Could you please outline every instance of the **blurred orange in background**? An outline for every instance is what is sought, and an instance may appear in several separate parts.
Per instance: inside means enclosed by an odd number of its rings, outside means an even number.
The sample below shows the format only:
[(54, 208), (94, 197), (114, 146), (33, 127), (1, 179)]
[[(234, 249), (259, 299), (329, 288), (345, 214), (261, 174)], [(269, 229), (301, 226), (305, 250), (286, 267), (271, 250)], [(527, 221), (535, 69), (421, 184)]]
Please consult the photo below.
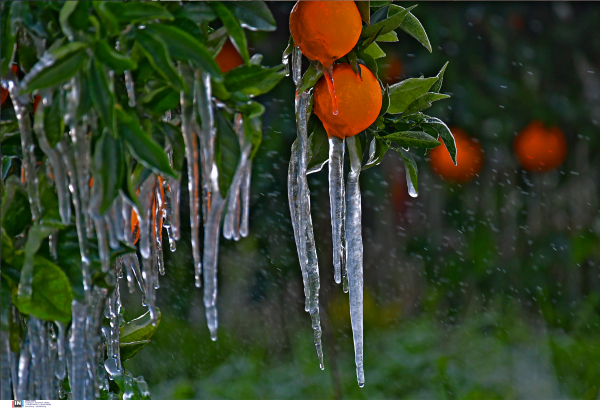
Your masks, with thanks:
[(533, 121), (526, 127), (521, 132), (516, 138), (514, 142), (514, 152), (524, 170), (542, 172), (554, 169), (563, 163), (567, 150), (567, 144), (563, 132), (556, 127), (546, 128), (542, 122), (538, 121)]
[[(0, 105), (3, 105), (9, 93), (7, 89), (3, 87), (0, 87)], [(12, 65), (12, 70), (14, 73), (16, 75), (18, 71), (18, 67), (16, 65)]]
[(385, 83), (390, 84), (390, 85), (396, 83), (400, 79), (404, 72), (404, 68), (401, 59), (397, 56), (390, 53), (388, 56), (387, 60), (383, 67), (384, 68), (382, 77)]
[(217, 56), (215, 60), (223, 73), (227, 72), (245, 63), (237, 50), (231, 41), (232, 40), (227, 39)]
[(441, 176), (443, 179), (460, 183), (465, 183), (469, 181), (479, 173), (483, 165), (483, 153), (480, 143), (476, 140), (469, 137), (465, 132), (458, 128), (450, 128), (456, 142), (457, 156), (457, 165), (455, 166), (451, 159), (450, 155), (443, 144), (433, 149), (429, 154), (430, 164), (434, 172)]

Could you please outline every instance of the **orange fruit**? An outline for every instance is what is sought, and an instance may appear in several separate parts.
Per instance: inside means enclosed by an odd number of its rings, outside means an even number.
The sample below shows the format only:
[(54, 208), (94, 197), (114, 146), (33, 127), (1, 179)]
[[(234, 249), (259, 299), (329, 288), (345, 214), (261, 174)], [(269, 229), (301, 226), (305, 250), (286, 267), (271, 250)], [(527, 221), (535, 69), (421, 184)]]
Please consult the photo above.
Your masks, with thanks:
[(300, 48), (303, 54), (311, 60), (317, 60), (327, 68), (331, 66), (334, 61), (346, 55), (356, 45), (362, 30), (362, 20), (356, 4), (351, 1), (297, 1), (290, 15), (290, 30), (296, 46)]
[(514, 151), (521, 165), (525, 170), (542, 172), (554, 169), (564, 162), (567, 150), (567, 144), (563, 132), (559, 129), (555, 127), (551, 128), (546, 128), (540, 121), (533, 121), (517, 136), (514, 142)]
[(314, 111), (323, 124), (328, 135), (342, 138), (354, 136), (369, 127), (378, 117), (382, 104), (382, 91), (378, 81), (368, 68), (361, 64), (361, 76), (355, 74), (350, 65), (346, 63), (333, 65), (333, 80), (338, 111), (337, 115), (333, 114), (334, 106), (325, 75), (320, 79), (314, 88)]
[(387, 84), (392, 84), (398, 82), (398, 79), (402, 76), (403, 72), (403, 67), (401, 59), (397, 57), (393, 56), (389, 60), (386, 68), (384, 77)]
[(435, 173), (447, 180), (462, 183), (468, 182), (479, 173), (483, 165), (483, 152), (478, 141), (471, 139), (463, 130), (456, 128), (450, 128), (456, 142), (457, 156), (456, 154), (457, 166), (454, 165), (448, 152), (443, 144), (436, 147), (429, 154), (430, 164)]
[(223, 73), (224, 73), (245, 63), (239, 53), (231, 41), (228, 38), (227, 40), (216, 57), (215, 60)]
[(33, 109), (34, 107), (34, 113), (35, 113), (40, 102), (42, 100), (41, 96), (37, 95), (34, 98)]
[[(0, 105), (3, 105), (9, 93), (7, 89), (3, 87), (0, 87)], [(12, 68), (13, 73), (16, 75), (18, 71), (18, 67), (16, 65), (12, 65), (11, 70)]]

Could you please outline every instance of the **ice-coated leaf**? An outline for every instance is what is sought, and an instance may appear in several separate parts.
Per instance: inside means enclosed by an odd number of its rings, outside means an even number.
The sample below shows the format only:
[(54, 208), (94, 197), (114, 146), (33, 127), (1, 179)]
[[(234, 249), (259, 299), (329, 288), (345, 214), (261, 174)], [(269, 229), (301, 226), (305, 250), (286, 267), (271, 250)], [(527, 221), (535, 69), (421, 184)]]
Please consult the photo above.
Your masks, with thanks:
[(140, 341), (128, 343), (120, 342), (120, 353), (121, 361), (125, 361), (129, 360), (137, 354), (137, 353), (151, 342), (150, 340), (144, 340)]
[(308, 140), (308, 155), (307, 174), (314, 173), (320, 171), (329, 159), (329, 146), (328, 137), (325, 129), (320, 121), (316, 121), (313, 131)]
[(437, 118), (426, 116), (426, 123), (421, 124), (422, 129), (428, 133), (432, 135), (441, 137), (444, 144), (451, 157), (451, 158), (456, 166), (456, 145), (455, 140), (450, 130), (444, 122)]
[(224, 5), (231, 10), (233, 14), (239, 21), (242, 27), (254, 31), (274, 31), (276, 28), (276, 23), (274, 18), (264, 1), (254, 1), (250, 3), (246, 2), (225, 2)]
[(183, 82), (171, 60), (166, 43), (161, 39), (147, 30), (137, 29), (135, 32), (136, 39), (148, 60), (155, 69), (166, 81), (174, 86), (179, 91), (183, 90), (185, 86)]
[(62, 83), (68, 80), (80, 71), (83, 66), (87, 56), (85, 49), (88, 45), (81, 43), (69, 43), (52, 53), (49, 57), (51, 63), (48, 65), (47, 61), (40, 61), (32, 68), (29, 74), (25, 76), (21, 85), (21, 93), (26, 93), (38, 89), (48, 88)]
[(432, 86), (437, 81), (437, 77), (431, 78), (411, 78), (390, 86), (389, 92), (390, 98), (390, 105), (387, 113), (394, 114), (404, 112), (408, 106), (418, 98), (427, 93)]
[(225, 86), (229, 92), (233, 92), (240, 91), (247, 95), (251, 95), (256, 96), (265, 93), (272, 89), (285, 75), (284, 65), (280, 65), (270, 68), (257, 65), (242, 65), (231, 70), (226, 73), (224, 82)]
[(106, 40), (102, 39), (97, 41), (94, 45), (94, 54), (97, 59), (105, 65), (109, 67), (118, 74), (122, 74), (126, 70), (133, 70), (137, 68), (137, 64), (132, 59), (125, 55), (121, 54), (108, 44)]
[(378, 36), (375, 41), (380, 42), (397, 42), (398, 40), (397, 34), (395, 31), (391, 31), (387, 33), (382, 35)]
[(171, 177), (177, 177), (177, 175), (170, 166), (167, 156), (161, 147), (155, 142), (143, 131), (138, 123), (121, 109), (116, 109), (118, 122), (119, 136), (123, 137), (129, 148), (132, 155), (146, 167), (153, 170), (164, 174)]
[(122, 186), (126, 171), (124, 151), (121, 139), (116, 139), (106, 127), (103, 133), (96, 143), (94, 154), (94, 161), (96, 178), (95, 182), (101, 183), (102, 189), (102, 199), (99, 212), (103, 213), (108, 209), (119, 192), (120, 187)]
[(421, 131), (404, 131), (390, 134), (380, 137), (382, 138), (397, 143), (403, 146), (410, 146), (428, 148), (433, 148), (441, 144), (437, 139), (426, 133)]
[(153, 131), (157, 131), (162, 133), (173, 149), (173, 169), (177, 172), (181, 172), (185, 156), (185, 147), (182, 133), (180, 128), (169, 123), (160, 121), (153, 124)]
[(222, 74), (210, 51), (199, 41), (190, 34), (175, 26), (162, 24), (151, 24), (146, 27), (146, 32), (163, 41), (167, 46), (170, 56), (175, 59), (192, 62), (200, 68), (207, 72), (212, 76), (218, 79), (222, 79)]
[(230, 122), (223, 115), (219, 109), (215, 109), (215, 122), (217, 129), (217, 133), (215, 147), (215, 162), (217, 165), (219, 173), (219, 187), (221, 196), (225, 197), (232, 181), (239, 159), (241, 153), (237, 135)]
[[(431, 54), (432, 48), (426, 33), (423, 27), (417, 18), (410, 12), (403, 20), (399, 27), (408, 34), (420, 42)], [(395, 5), (390, 6), (389, 15), (391, 16), (405, 11), (406, 9), (403, 7)]]
[(436, 77), (438, 78), (436, 82), (433, 85), (430, 90), (432, 92), (438, 93), (440, 91), (443, 81), (443, 77), (447, 66), (449, 62), (446, 62)]
[(407, 180), (409, 192), (408, 194), (415, 198), (418, 193), (418, 175), (417, 166), (411, 154), (403, 148), (399, 148), (391, 147), (395, 150), (400, 154), (404, 162), (406, 175), (407, 175)]
[(35, 112), (34, 127), (36, 129), (42, 127), (49, 144), (52, 148), (61, 140), (64, 130), (64, 122), (60, 107), (60, 98), (56, 94), (52, 99), (52, 104), (48, 107), (40, 108)]
[(169, 86), (164, 86), (153, 89), (143, 95), (136, 101), (157, 115), (161, 115), (168, 110), (177, 108), (179, 101), (179, 93)]
[(222, 2), (211, 2), (210, 5), (221, 21), (226, 29), (229, 37), (242, 58), (247, 64), (250, 58), (247, 48), (247, 41), (243, 29), (237, 19), (227, 7)]
[(302, 77), (299, 88), (298, 87), (298, 92), (302, 92), (307, 90), (314, 86), (323, 75), (323, 72), (317, 68), (314, 64), (311, 64)]
[(147, 312), (141, 316), (133, 320), (128, 322), (120, 328), (120, 340), (124, 343), (130, 343), (145, 340), (149, 340), (156, 331), (161, 320), (161, 311), (156, 307), (157, 319), (154, 326), (149, 312)]
[(379, 116), (383, 116), (388, 111), (390, 104), (389, 85), (386, 85), (386, 87), (383, 93), (382, 98), (382, 106), (380, 111)]
[(361, 16), (361, 18), (368, 26), (370, 23), (370, 2), (368, 1), (355, 1), (355, 3), (358, 9)]
[[(4, 188), (4, 193), (2, 197), (1, 210), (1, 221), (2, 227), (8, 235), (13, 237), (23, 232), (31, 222), (32, 217), (27, 194), (20, 181), (15, 175), (6, 178)], [(1, 254), (4, 258), (4, 253)]]
[(375, 59), (378, 59), (386, 56), (385, 52), (379, 47), (376, 42), (372, 42), (363, 52), (369, 55)]
[(54, 321), (58, 320), (67, 324), (71, 319), (71, 308), (72, 296), (69, 282), (64, 272), (54, 263), (40, 256), (34, 256), (33, 261), (32, 295), (29, 299), (17, 297), (13, 292), (13, 302), (21, 313), (34, 316), (43, 320)]
[(451, 97), (448, 95), (436, 93), (428, 92), (417, 99), (409, 105), (403, 113), (403, 115), (407, 115), (425, 110), (432, 106), (432, 103), (439, 100), (445, 99)]
[(110, 11), (120, 22), (124, 22), (129, 24), (134, 23), (138, 23), (156, 20), (171, 20), (175, 17), (161, 4), (156, 2), (144, 2), (137, 1), (133, 2), (105, 2)]
[(362, 170), (365, 170), (375, 166), (381, 163), (385, 154), (389, 148), (389, 144), (380, 138), (374, 137), (371, 141), (369, 148), (369, 157), (366, 164), (362, 166)]
[[(367, 27), (364, 27), (361, 33), (361, 37), (368, 37), (379, 32), (379, 35), (385, 34), (399, 27), (402, 22), (406, 16), (417, 5), (414, 5), (397, 13), (392, 16), (390, 12), (387, 18), (381, 21), (374, 23)], [(391, 12), (392, 7), (390, 7)]]
[(88, 67), (88, 83), (91, 100), (99, 115), (103, 121), (105, 126), (111, 128), (114, 126), (114, 95), (110, 91), (107, 77), (101, 64), (95, 60), (90, 60)]

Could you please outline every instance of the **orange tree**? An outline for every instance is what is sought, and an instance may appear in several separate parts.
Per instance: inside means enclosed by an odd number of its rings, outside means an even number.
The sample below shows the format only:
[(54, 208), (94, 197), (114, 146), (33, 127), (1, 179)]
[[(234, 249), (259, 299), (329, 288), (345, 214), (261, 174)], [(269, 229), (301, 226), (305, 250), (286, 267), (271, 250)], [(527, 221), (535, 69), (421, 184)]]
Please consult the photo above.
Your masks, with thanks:
[[(270, 91), (285, 75), (284, 66), (262, 67), (260, 55), (249, 55), (244, 29), (274, 31), (275, 21), (264, 3), (196, 2), (183, 3), (75, 1), (9, 2), (1, 4), (1, 33), (2, 115), (1, 130), (2, 172), (2, 244), (1, 311), (2, 399), (41, 399), (146, 398), (150, 395), (142, 377), (135, 378), (122, 364), (149, 343), (161, 317), (154, 301), (159, 276), (165, 272), (162, 257), (162, 228), (167, 229), (171, 251), (180, 237), (179, 214), (179, 185), (187, 166), (196, 283), (204, 276), (204, 295), (211, 334), (216, 337), (216, 264), (221, 219), (225, 216), (225, 238), (246, 236), (251, 162), (261, 142), (261, 117), (265, 108), (252, 98)], [(150, 312), (125, 324), (119, 298), (119, 280), (126, 276), (130, 292), (138, 285)], [(9, 366), (21, 365), (21, 370), (9, 372)], [(206, 226), (201, 243), (200, 227)]]

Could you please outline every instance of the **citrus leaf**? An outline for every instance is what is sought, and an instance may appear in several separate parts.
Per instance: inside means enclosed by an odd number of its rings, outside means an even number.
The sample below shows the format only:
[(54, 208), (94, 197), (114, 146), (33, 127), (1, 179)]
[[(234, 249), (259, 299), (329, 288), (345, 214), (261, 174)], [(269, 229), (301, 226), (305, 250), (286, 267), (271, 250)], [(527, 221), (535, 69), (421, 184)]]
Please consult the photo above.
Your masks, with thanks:
[[(385, 19), (381, 21), (375, 23), (363, 28), (361, 33), (361, 37), (369, 37), (379, 32), (379, 35), (385, 34), (399, 27), (402, 22), (406, 16), (417, 5), (415, 5), (408, 8), (398, 12), (396, 14), (390, 15)], [(390, 11), (393, 9), (390, 7)]]
[(375, 59), (378, 59), (386, 56), (385, 52), (378, 46), (376, 42), (372, 42), (363, 52), (369, 55)]
[(172, 62), (165, 42), (161, 39), (147, 30), (138, 29), (135, 33), (136, 39), (146, 57), (155, 69), (167, 82), (171, 84), (179, 91), (183, 90), (185, 86), (181, 78), (178, 74)]
[(409, 146), (429, 148), (433, 148), (441, 144), (437, 139), (426, 133), (421, 131), (404, 131), (390, 134), (380, 137), (382, 138), (397, 143), (403, 146)]
[[(412, 156), (408, 151), (403, 148), (399, 148), (391, 147), (400, 154), (404, 162), (407, 181), (407, 184), (409, 184), (409, 193), (411, 196), (416, 196), (418, 193), (418, 173), (417, 166)], [(410, 185), (414, 186), (414, 195), (411, 192)]]
[(32, 296), (29, 299), (17, 297), (13, 292), (13, 302), (18, 309), (22, 314), (31, 315), (43, 320), (54, 321), (59, 321), (67, 323), (71, 320), (71, 309), (72, 295), (69, 282), (63, 270), (52, 262), (40, 256), (35, 256), (33, 260)]
[[(13, 175), (6, 178), (5, 183), (1, 206), (1, 217), (0, 221), (3, 228), (9, 236), (13, 237), (22, 233), (31, 222), (31, 217), (30, 207), (27, 194), (22, 185), (17, 177)], [(3, 251), (2, 255), (4, 259), (5, 255)]]
[(300, 85), (297, 92), (302, 92), (307, 90), (313, 87), (323, 75), (323, 72), (317, 68), (314, 64), (311, 64), (302, 77)]
[(162, 116), (165, 111), (176, 108), (179, 103), (180, 96), (179, 93), (169, 86), (163, 86), (158, 88), (154, 89), (147, 93), (143, 94), (143, 96), (138, 99), (138, 102), (154, 113)]
[(397, 34), (395, 31), (391, 31), (387, 33), (382, 35), (378, 36), (375, 41), (380, 42), (397, 42), (398, 40)]
[(430, 91), (436, 93), (440, 91), (443, 81), (443, 77), (447, 66), (449, 62), (446, 62), (436, 77), (438, 78), (431, 88)]
[(115, 15), (109, 10), (108, 11), (107, 2), (103, 1), (93, 1), (92, 5), (96, 13), (99, 17), (102, 22), (104, 27), (110, 35), (115, 35), (119, 33), (119, 24), (117, 19)]
[(0, 55), (0, 72), (2, 77), (4, 77), (12, 61), (15, 48), (15, 43), (16, 41), (14, 33), (12, 33), (10, 21), (11, 7), (5, 4), (2, 8), (0, 16), (1, 28)]
[(429, 134), (441, 137), (444, 144), (451, 157), (452, 160), (455, 165), (457, 164), (456, 159), (456, 155), (457, 153), (455, 140), (450, 130), (444, 122), (437, 118), (426, 116), (426, 123), (421, 124), (421, 128)]
[(423, 95), (410, 104), (403, 113), (403, 115), (407, 115), (425, 110), (432, 106), (432, 103), (439, 100), (445, 99), (450, 97), (449, 95), (434, 93), (429, 92)]
[(242, 65), (231, 70), (226, 73), (224, 82), (225, 86), (229, 92), (233, 92), (240, 91), (248, 95), (256, 95), (267, 92), (279, 82), (285, 75), (284, 65), (280, 65), (270, 68), (257, 65)]
[(246, 38), (243, 29), (237, 19), (227, 7), (222, 2), (210, 2), (209, 4), (222, 22), (227, 31), (232, 42), (244, 61), (244, 62), (248, 63), (250, 58), (248, 52)]
[(86, 44), (80, 43), (69, 43), (50, 54), (45, 58), (39, 61), (24, 78), (21, 85), (21, 93), (26, 93), (38, 89), (48, 88), (62, 83), (68, 80), (81, 70), (87, 57), (87, 53), (85, 52)]
[(141, 163), (146, 167), (153, 170), (164, 174), (171, 177), (177, 177), (177, 175), (170, 166), (167, 156), (161, 147), (155, 142), (141, 129), (140, 125), (136, 122), (120, 108), (116, 110), (117, 114), (119, 134), (126, 142), (132, 155)]
[(28, 230), (27, 239), (24, 249), (24, 256), (21, 271), (21, 277), (19, 285), (19, 298), (26, 300), (30, 300), (32, 295), (32, 283), (34, 268), (34, 257), (44, 240), (51, 234), (55, 232), (55, 228), (54, 227), (41, 224), (35, 224)]
[(240, 155), (240, 149), (237, 135), (234, 130), (231, 124), (223, 115), (220, 109), (216, 109), (215, 114), (217, 133), (215, 147), (215, 162), (217, 165), (219, 173), (219, 185), (221, 197), (225, 197), (233, 179), (234, 174), (237, 167)]
[(380, 138), (374, 137), (371, 142), (369, 146), (369, 157), (366, 164), (362, 166), (362, 169), (365, 170), (380, 164), (385, 154), (389, 148), (389, 144)]
[(188, 18), (192, 20), (197, 24), (208, 23), (215, 20), (217, 16), (211, 7), (207, 3), (200, 1), (194, 1), (190, 2), (184, 2), (181, 7), (177, 11), (176, 17), (184, 17)]
[(309, 138), (308, 143), (309, 148), (308, 151), (308, 157), (307, 174), (319, 172), (328, 161), (329, 159), (329, 139), (323, 125), (320, 121), (316, 121), (314, 129)]
[(388, 109), (388, 113), (392, 114), (404, 112), (408, 106), (418, 98), (427, 93), (434, 83), (437, 81), (437, 77), (431, 78), (411, 78), (390, 86), (389, 92), (390, 98), (390, 105)]
[(34, 122), (34, 129), (42, 128), (50, 146), (53, 148), (62, 138), (64, 130), (64, 122), (60, 107), (60, 96), (57, 94), (52, 97), (52, 103), (49, 107), (45, 107), (42, 102), (35, 113)]
[(253, 1), (252, 3), (244, 2), (226, 2), (224, 4), (233, 14), (239, 21), (242, 27), (254, 31), (272, 31), (276, 30), (276, 23), (274, 18), (269, 9), (263, 1)]
[(95, 60), (90, 60), (88, 67), (88, 84), (90, 93), (90, 97), (93, 104), (105, 126), (111, 129), (114, 125), (114, 95), (110, 91), (107, 77), (101, 64)]
[[(432, 48), (426, 33), (423, 27), (419, 21), (412, 13), (408, 13), (401, 23), (399, 27), (405, 32), (410, 35), (421, 43), (431, 54)], [(389, 15), (391, 16), (405, 11), (406, 9), (400, 6), (392, 5), (390, 8)]]
[(380, 112), (378, 116), (383, 116), (388, 111), (390, 104), (389, 85), (386, 85), (386, 87), (383, 93), (382, 98), (382, 106)]
[(126, 361), (134, 357), (137, 353), (151, 342), (150, 340), (144, 340), (142, 341), (133, 342), (129, 343), (125, 343), (121, 342), (120, 345), (120, 353), (121, 361)]
[(136, 342), (138, 341), (150, 339), (156, 331), (161, 320), (161, 313), (159, 309), (156, 309), (157, 315), (157, 320), (155, 325), (152, 324), (152, 320), (149, 311), (134, 320), (128, 322), (120, 328), (120, 341), (126, 343)]
[(368, 1), (355, 1), (355, 3), (357, 7), (360, 14), (362, 20), (368, 25), (370, 24), (370, 2)]
[(174, 59), (192, 62), (215, 78), (222, 79), (222, 74), (210, 51), (199, 41), (191, 35), (176, 26), (160, 24), (152, 24), (145, 27), (145, 31), (150, 34), (162, 40), (167, 46), (170, 56)]
[(110, 12), (121, 22), (131, 24), (131, 23), (151, 21), (159, 19), (162, 20), (172, 20), (174, 17), (164, 6), (158, 3), (134, 1), (135, 2), (105, 2)]
[(68, 38), (72, 38), (74, 30), (87, 28), (87, 18), (88, 10), (87, 12), (88, 3), (79, 1), (65, 1), (59, 13), (59, 21), (62, 31)]
[(185, 154), (185, 149), (183, 136), (180, 128), (166, 122), (160, 121), (153, 124), (153, 131), (161, 132), (169, 143), (173, 151), (173, 169), (177, 172), (181, 172), (183, 165)]
[(244, 127), (246, 136), (247, 138), (249, 134), (252, 145), (252, 150), (250, 154), (250, 161), (254, 158), (262, 141), (262, 122), (261, 117), (257, 116), (257, 117), (244, 118)]
[(115, 73), (120, 74), (127, 70), (132, 70), (137, 68), (137, 64), (132, 59), (125, 55), (119, 53), (110, 46), (106, 40), (98, 40), (94, 46), (94, 54), (97, 59), (115, 71)]
[(96, 143), (94, 153), (94, 162), (95, 166), (96, 182), (101, 183), (102, 189), (102, 198), (100, 206), (100, 213), (104, 213), (110, 206), (117, 195), (125, 177), (125, 159), (122, 141), (113, 137), (112, 133), (106, 127), (103, 133)]

